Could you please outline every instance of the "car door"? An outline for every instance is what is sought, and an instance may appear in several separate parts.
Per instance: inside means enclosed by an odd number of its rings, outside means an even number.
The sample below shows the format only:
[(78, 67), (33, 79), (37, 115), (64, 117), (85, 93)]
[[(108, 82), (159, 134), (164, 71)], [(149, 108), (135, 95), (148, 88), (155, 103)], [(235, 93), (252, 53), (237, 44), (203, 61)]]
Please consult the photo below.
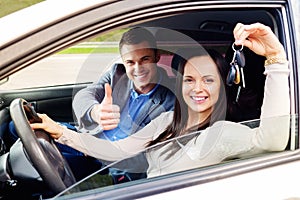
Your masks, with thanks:
[[(293, 183), (276, 174), (287, 170), (291, 172), (287, 177), (299, 179), (299, 165), (298, 116), (299, 110), (298, 52), (297, 43), (298, 31), (292, 11), (297, 8), (289, 1), (192, 1), (135, 1), (118, 1), (94, 6), (62, 19), (56, 24), (52, 23), (45, 29), (34, 32), (38, 36), (44, 36), (48, 38), (52, 34), (52, 40), (42, 43), (34, 43), (29, 44), (31, 40), (25, 38), (14, 46), (5, 48), (6, 55), (13, 52), (24, 44), (29, 45), (26, 52), (21, 53), (16, 61), (8, 55), (3, 64), (3, 69), (11, 70), (24, 68), (38, 60), (55, 53), (60, 54), (70, 47), (75, 47), (79, 43), (86, 45), (89, 40), (111, 31), (137, 26), (168, 28), (185, 33), (205, 47), (218, 49), (226, 58), (226, 52), (230, 52), (233, 39), (231, 33), (234, 24), (238, 22), (248, 23), (259, 22), (270, 25), (286, 49), (291, 71), (290, 82), (291, 94), (291, 114), (292, 118), (291, 135), (287, 151), (263, 155), (243, 160), (235, 160), (217, 165), (185, 171), (152, 179), (148, 179), (114, 187), (109, 186), (101, 188), (98, 183), (91, 182), (87, 179), (80, 184), (86, 187), (81, 194), (74, 192), (72, 197), (85, 198), (113, 198), (117, 199), (146, 198), (153, 195), (153, 198), (169, 198), (181, 196), (183, 198), (192, 191), (196, 193), (196, 197), (206, 197), (213, 193), (212, 198), (216, 196), (223, 186), (228, 191), (221, 194), (229, 198), (234, 197), (241, 183), (245, 184), (243, 188), (251, 190), (251, 197), (259, 198), (259, 194), (252, 191), (260, 191), (261, 184), (256, 184), (253, 177), (262, 179), (261, 183), (267, 185), (273, 182), (281, 184), (277, 189), (268, 188), (263, 192), (278, 194), (282, 191), (278, 189), (287, 189), (284, 197), (289, 198), (288, 194), (299, 195), (299, 193), (291, 193), (296, 187), (290, 187)], [(73, 95), (80, 89), (90, 83), (89, 81), (77, 82), (83, 77), (75, 75), (76, 81), (67, 85), (55, 85), (47, 88), (43, 87), (18, 90), (1, 90), (1, 96), (3, 104), (3, 108), (9, 106), (10, 101), (17, 97), (22, 97), (35, 104), (38, 112), (46, 112), (56, 120), (74, 122), (71, 105)], [(181, 41), (170, 40), (170, 35), (162, 34), (160, 46), (176, 47), (182, 45)], [(0, 75), (3, 79), (8, 76), (9, 72), (2, 71)], [(111, 63), (103, 65), (102, 70), (108, 69)], [(263, 175), (266, 171), (271, 173), (267, 178)], [(257, 77), (253, 75), (252, 79), (254, 84)], [(278, 178), (278, 182), (268, 177)], [(113, 62), (117, 62), (118, 58), (113, 58)], [(263, 84), (259, 84), (259, 89), (263, 88)], [(290, 167), (284, 168), (287, 164), (291, 164)], [(245, 60), (253, 60), (251, 56)], [(282, 166), (283, 170), (276, 170)], [(68, 191), (61, 195), (68, 195)], [(225, 184), (232, 183), (229, 187)], [(62, 32), (56, 32), (59, 28)], [(278, 167), (274, 171), (272, 167)], [(60, 69), (58, 74), (63, 72)]]

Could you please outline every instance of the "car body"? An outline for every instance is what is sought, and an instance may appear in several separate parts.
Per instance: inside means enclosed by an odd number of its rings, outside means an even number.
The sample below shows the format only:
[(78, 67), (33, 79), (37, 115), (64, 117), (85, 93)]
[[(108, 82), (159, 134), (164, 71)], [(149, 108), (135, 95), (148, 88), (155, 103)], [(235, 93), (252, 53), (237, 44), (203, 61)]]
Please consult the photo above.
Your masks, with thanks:
[[(299, 20), (300, 3), (296, 0), (220, 0), (208, 1), (154, 0), (150, 1), (138, 0), (111, 1), (107, 0), (66, 0), (60, 1), (48, 0), (6, 16), (0, 19), (0, 28), (5, 33), (0, 36), (0, 134), (2, 145), (0, 157), (0, 197), (7, 198), (24, 192), (33, 199), (53, 198), (60, 199), (173, 199), (177, 198), (208, 199), (287, 199), (300, 198), (298, 183), (300, 179), (299, 126), (299, 74), (298, 69), (300, 37), (300, 24)], [(76, 92), (98, 79), (100, 75), (114, 64), (121, 62), (116, 47), (122, 31), (135, 26), (147, 27), (155, 33), (162, 53), (162, 57), (159, 64), (172, 76), (171, 58), (176, 49), (181, 46), (194, 45), (193, 41), (199, 42), (204, 48), (214, 48), (224, 55), (230, 61), (232, 51), (231, 46), (233, 41), (232, 30), (236, 22), (249, 23), (260, 22), (270, 26), (285, 47), (291, 72), (290, 79), (290, 90), (292, 123), (289, 143), (285, 151), (261, 155), (245, 159), (238, 159), (212, 166), (197, 168), (172, 174), (115, 185), (102, 185), (93, 179), (93, 175), (68, 187), (64, 191), (47, 194), (49, 185), (39, 175), (27, 154), (22, 151), (22, 156), (14, 158), (23, 149), (21, 141), (16, 148), (7, 138), (9, 123), (12, 118), (10, 111), (12, 102), (19, 98), (25, 99), (40, 113), (46, 113), (55, 120), (76, 125), (72, 109), (72, 100)], [(246, 62), (253, 61), (255, 74), (247, 80), (248, 85), (254, 84), (257, 94), (263, 90), (263, 81), (256, 66), (256, 56), (246, 54)], [(237, 121), (256, 120), (260, 117), (255, 113), (249, 116), (244, 113), (233, 119)], [(170, 30), (192, 39), (180, 41), (168, 34)], [(75, 53), (77, 48), (93, 49), (87, 53)], [(259, 110), (262, 97), (260, 93), (254, 108)], [(106, 35), (107, 41), (99, 41), (94, 38)], [(99, 56), (98, 48), (109, 52)], [(245, 74), (250, 73), (245, 66)]]

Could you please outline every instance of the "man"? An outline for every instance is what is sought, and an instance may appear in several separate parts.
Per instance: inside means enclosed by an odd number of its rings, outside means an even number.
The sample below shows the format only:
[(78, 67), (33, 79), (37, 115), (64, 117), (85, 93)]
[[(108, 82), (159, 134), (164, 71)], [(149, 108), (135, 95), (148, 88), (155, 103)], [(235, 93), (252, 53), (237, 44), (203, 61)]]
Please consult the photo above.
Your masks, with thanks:
[[(73, 102), (73, 109), (79, 124), (78, 130), (84, 132), (88, 132), (100, 138), (113, 141), (122, 139), (136, 132), (162, 113), (173, 109), (175, 97), (171, 89), (174, 85), (163, 69), (157, 66), (160, 57), (154, 36), (146, 29), (137, 27), (130, 30), (124, 33), (120, 41), (119, 46), (120, 52), (124, 65), (116, 65), (108, 72), (101, 77), (99, 81), (86, 88), (79, 91), (75, 96)], [(147, 166), (137, 167), (137, 163), (147, 162), (140, 156), (136, 157), (123, 162), (126, 168), (130, 165), (136, 165), (130, 170), (138, 172), (142, 171), (146, 172)], [(125, 174), (130, 180), (133, 173), (129, 174)], [(117, 169), (112, 174), (120, 173)], [(120, 178), (124, 178), (121, 172)]]
[[(99, 81), (88, 87), (79, 91), (75, 96), (73, 102), (73, 108), (79, 124), (78, 130), (84, 132), (89, 132), (93, 134), (97, 133), (99, 137), (114, 140), (122, 139), (128, 135), (132, 134), (144, 126), (161, 113), (173, 109), (174, 95), (169, 88), (173, 86), (169, 83), (171, 82), (165, 71), (157, 66), (160, 56), (156, 46), (156, 41), (152, 34), (145, 29), (141, 28), (134, 28), (123, 34), (119, 44), (120, 52), (125, 68), (121, 65), (114, 66), (112, 70), (103, 75)], [(112, 89), (112, 93), (105, 97), (105, 83), (108, 83)], [(110, 87), (107, 86), (109, 91)]]

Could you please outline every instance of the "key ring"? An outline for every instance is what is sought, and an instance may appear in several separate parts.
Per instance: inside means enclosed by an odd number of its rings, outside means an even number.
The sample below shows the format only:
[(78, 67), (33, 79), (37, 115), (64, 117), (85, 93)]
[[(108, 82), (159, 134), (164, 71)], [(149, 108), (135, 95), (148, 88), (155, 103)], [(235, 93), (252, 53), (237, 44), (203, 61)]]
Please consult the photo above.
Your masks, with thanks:
[[(245, 45), (235, 45), (233, 42), (232, 47), (233, 51), (242, 51), (244, 46)], [(235, 46), (241, 46), (241, 48), (239, 49), (235, 49)]]

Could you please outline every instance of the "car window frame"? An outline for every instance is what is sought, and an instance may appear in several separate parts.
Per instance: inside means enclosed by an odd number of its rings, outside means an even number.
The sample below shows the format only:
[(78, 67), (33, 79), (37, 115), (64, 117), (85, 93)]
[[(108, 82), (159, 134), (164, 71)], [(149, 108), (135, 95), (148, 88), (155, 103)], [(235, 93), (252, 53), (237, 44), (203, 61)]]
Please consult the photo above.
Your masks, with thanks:
[[(191, 170), (192, 171), (180, 172), (175, 176), (171, 174), (166, 176), (153, 178), (150, 182), (141, 182), (137, 185), (131, 185), (125, 189), (128, 191), (122, 198), (137, 198), (144, 197), (150, 194), (164, 192), (189, 186), (213, 181), (220, 178), (211, 178), (216, 176), (223, 178), (234, 176), (242, 173), (247, 173), (254, 170), (258, 170), (281, 164), (285, 162), (292, 162), (295, 157), (293, 156), (299, 156), (299, 149), (294, 151), (282, 152), (269, 155), (252, 158), (249, 160), (240, 160), (230, 164), (230, 166), (223, 164), (206, 168), (201, 170), (197, 169)], [(294, 53), (290, 50), (294, 48), (288, 44), (289, 39), (288, 18), (286, 15), (286, 7), (280, 4), (274, 5), (272, 3), (272, 8), (280, 9), (283, 15), (281, 27), (285, 32), (281, 32), (279, 35), (285, 46), (288, 50), (288, 58), (294, 58)], [(97, 196), (97, 198), (115, 197), (119, 197), (118, 193), (123, 191), (124, 188), (115, 189), (104, 192), (99, 188), (100, 194), (95, 191), (91, 191), (92, 194)], [(293, 105), (291, 114), (296, 113), (296, 106), (297, 100), (295, 100), (293, 91), (291, 94), (291, 102)], [(295, 85), (294, 74), (290, 80), (291, 85)], [(292, 134), (297, 135), (296, 127), (292, 127)], [(145, 194), (142, 188), (152, 188)], [(296, 144), (291, 144), (292, 151), (297, 148)], [(290, 66), (294, 66), (293, 59)], [(233, 169), (239, 168), (238, 172)], [(266, 7), (270, 7), (270, 5), (266, 5)], [(291, 90), (294, 90), (293, 86)], [(299, 119), (295, 119), (296, 122)]]

